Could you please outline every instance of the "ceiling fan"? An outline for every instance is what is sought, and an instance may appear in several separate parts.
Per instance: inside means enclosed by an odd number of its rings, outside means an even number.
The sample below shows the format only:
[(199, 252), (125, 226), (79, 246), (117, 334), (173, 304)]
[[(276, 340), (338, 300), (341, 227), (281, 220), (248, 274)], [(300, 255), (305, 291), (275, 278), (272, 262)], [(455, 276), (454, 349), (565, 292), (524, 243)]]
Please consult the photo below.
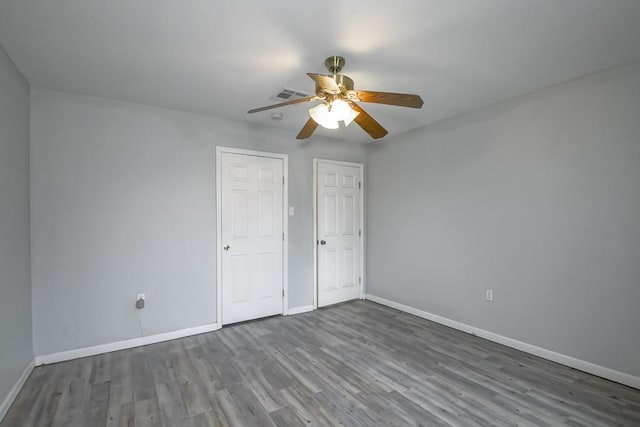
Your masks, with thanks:
[(424, 102), (419, 95), (410, 94), (354, 90), (354, 81), (346, 75), (339, 74), (345, 63), (345, 58), (338, 56), (333, 56), (325, 59), (325, 64), (331, 75), (307, 73), (310, 78), (316, 82), (315, 95), (249, 110), (248, 113), (254, 113), (290, 105), (321, 100), (322, 102), (309, 110), (310, 117), (296, 138), (301, 139), (309, 138), (319, 125), (331, 129), (337, 129), (342, 121), (347, 127), (353, 120), (375, 140), (386, 136), (388, 131), (383, 127), (360, 106), (357, 102), (366, 102), (414, 108), (421, 108)]

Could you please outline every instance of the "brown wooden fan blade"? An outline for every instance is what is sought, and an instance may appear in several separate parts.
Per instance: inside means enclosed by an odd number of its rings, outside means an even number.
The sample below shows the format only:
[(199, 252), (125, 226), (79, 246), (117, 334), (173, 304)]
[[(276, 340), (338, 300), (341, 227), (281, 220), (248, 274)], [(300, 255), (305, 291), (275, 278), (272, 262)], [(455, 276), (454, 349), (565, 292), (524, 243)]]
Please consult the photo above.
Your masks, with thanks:
[(334, 94), (340, 93), (340, 89), (337, 83), (332, 77), (324, 75), (312, 73), (307, 73), (308, 76), (316, 82), (316, 84), (326, 92)]
[(310, 117), (296, 137), (296, 139), (300, 139), (298, 140), (309, 138), (318, 126), (318, 124), (311, 118)]
[(272, 105), (253, 109), (249, 110), (248, 113), (254, 113), (284, 106), (296, 104), (306, 102), (312, 101), (318, 99), (318, 97), (314, 95), (315, 96), (310, 96), (303, 98), (293, 100), (284, 102), (277, 104)]
[(354, 102), (350, 102), (351, 108), (360, 113), (355, 117), (354, 121), (374, 139), (378, 139), (383, 137), (388, 134), (388, 131), (383, 127), (374, 119), (363, 109), (359, 105)]
[(420, 95), (397, 93), (366, 91), (357, 91), (357, 95), (360, 101), (364, 102), (384, 104), (398, 106), (414, 108), (421, 108), (423, 105), (423, 101)]

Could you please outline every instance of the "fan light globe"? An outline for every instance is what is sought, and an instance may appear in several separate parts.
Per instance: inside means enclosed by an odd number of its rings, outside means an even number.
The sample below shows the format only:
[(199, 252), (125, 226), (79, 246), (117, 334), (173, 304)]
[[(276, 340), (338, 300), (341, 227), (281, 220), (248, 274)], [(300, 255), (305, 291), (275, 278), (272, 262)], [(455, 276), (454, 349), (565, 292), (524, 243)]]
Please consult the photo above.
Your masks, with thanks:
[(329, 110), (327, 103), (322, 103), (310, 109), (309, 110), (309, 114), (312, 119), (317, 123), (325, 128), (332, 129), (337, 129), (339, 126), (337, 120), (334, 118)]
[(338, 121), (344, 121), (346, 127), (358, 116), (359, 112), (353, 110), (348, 103), (342, 100), (338, 99), (338, 100), (333, 101), (331, 111), (336, 116)]
[(355, 119), (359, 113), (351, 108), (347, 102), (337, 99), (330, 104), (326, 103), (323, 103), (309, 109), (309, 115), (315, 122), (324, 127), (330, 129), (335, 129), (339, 128), (339, 122), (343, 121), (346, 127)]

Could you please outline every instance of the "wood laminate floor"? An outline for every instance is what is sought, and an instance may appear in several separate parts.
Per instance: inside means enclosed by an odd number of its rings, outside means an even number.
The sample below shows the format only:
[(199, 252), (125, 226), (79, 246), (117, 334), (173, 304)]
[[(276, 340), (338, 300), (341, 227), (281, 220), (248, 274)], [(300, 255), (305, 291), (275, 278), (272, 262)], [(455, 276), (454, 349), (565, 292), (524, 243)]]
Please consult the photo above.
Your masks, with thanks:
[(640, 426), (640, 395), (639, 391), (493, 343), (374, 303), (357, 301), (305, 314), (273, 318), (223, 328), (217, 332), (36, 368), (0, 426), (164, 426), (189, 427), (227, 425), (251, 426), (328, 425), (366, 426), (379, 425), (410, 426), (524, 425), (539, 426)]

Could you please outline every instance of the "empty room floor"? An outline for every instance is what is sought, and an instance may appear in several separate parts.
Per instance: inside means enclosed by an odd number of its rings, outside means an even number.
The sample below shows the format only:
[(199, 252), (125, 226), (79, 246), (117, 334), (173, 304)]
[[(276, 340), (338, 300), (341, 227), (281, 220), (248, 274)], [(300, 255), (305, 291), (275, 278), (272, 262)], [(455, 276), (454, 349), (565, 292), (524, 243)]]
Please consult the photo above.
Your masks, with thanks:
[(476, 425), (587, 426), (640, 425), (640, 390), (636, 390), (367, 301), (356, 301), (296, 316), (277, 317), (227, 327), (212, 333), (35, 368), (1, 426), (206, 426), (229, 425), (254, 426), (325, 425), (396, 425), (457, 426)]

